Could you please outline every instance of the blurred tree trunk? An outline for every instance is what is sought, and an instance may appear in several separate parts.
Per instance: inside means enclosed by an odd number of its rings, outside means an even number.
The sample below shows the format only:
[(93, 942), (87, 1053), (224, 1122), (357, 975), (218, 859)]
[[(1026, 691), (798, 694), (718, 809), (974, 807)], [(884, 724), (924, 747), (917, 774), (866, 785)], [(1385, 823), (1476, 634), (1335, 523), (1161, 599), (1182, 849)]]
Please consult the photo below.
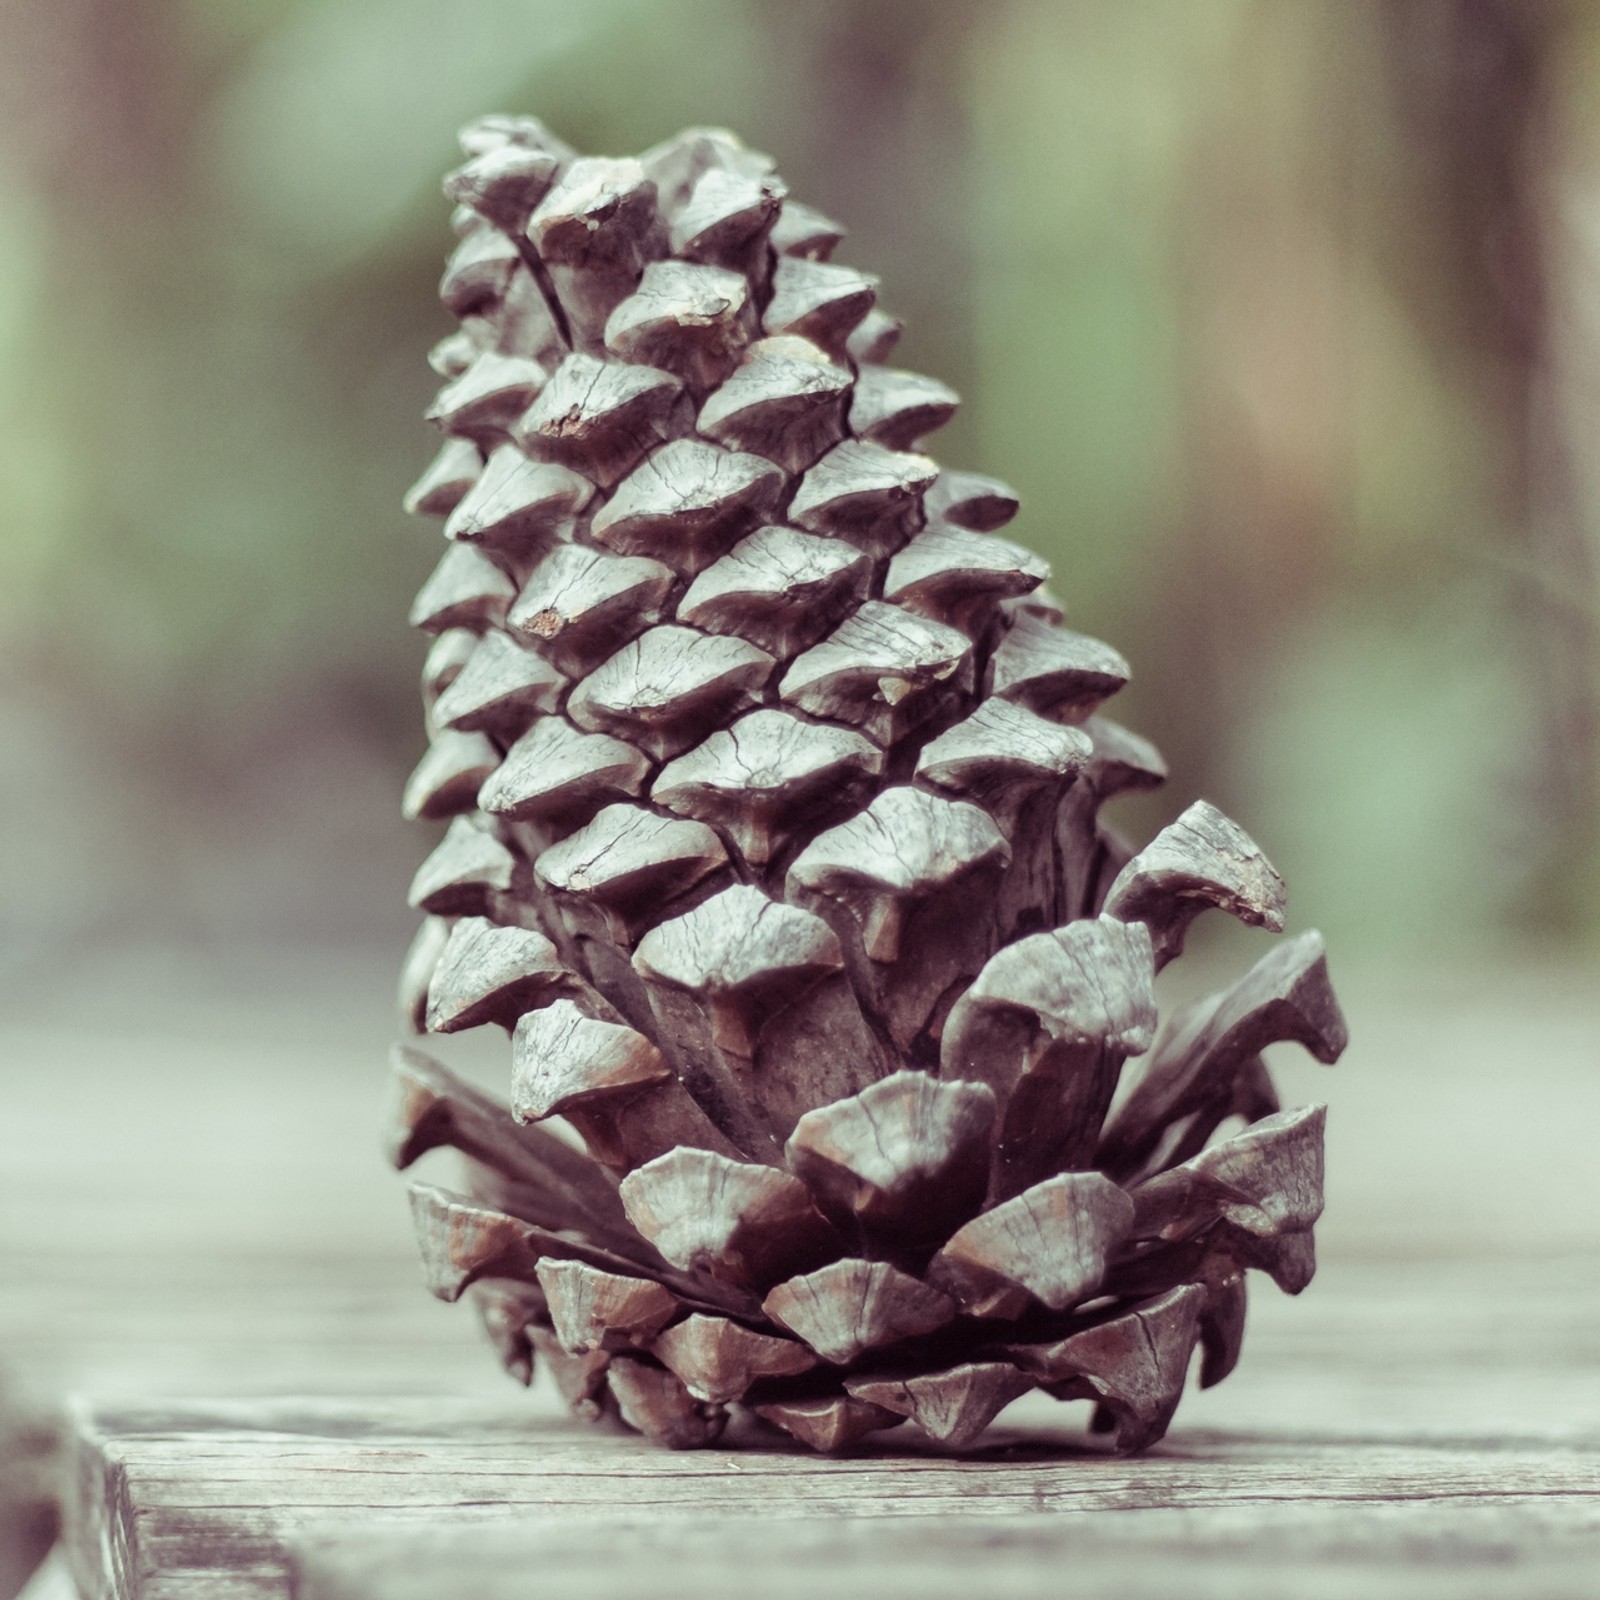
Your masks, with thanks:
[(1425, 286), (1436, 307), (1442, 290), (1456, 301), (1453, 334), (1476, 342), (1484, 382), (1479, 402), (1490, 419), (1499, 454), (1508, 583), (1505, 598), (1525, 672), (1524, 690), (1531, 708), (1525, 792), (1513, 800), (1526, 808), (1532, 891), (1520, 917), (1529, 925), (1565, 932), (1581, 917), (1595, 838), (1597, 791), (1596, 539), (1600, 501), (1579, 460), (1593, 451), (1600, 378), (1600, 266), (1592, 250), (1573, 249), (1571, 206), (1582, 199), (1593, 205), (1596, 174), (1582, 171), (1579, 149), (1564, 127), (1558, 75), (1571, 33), (1572, 10), (1551, 0), (1391, 0), (1385, 18), (1400, 112), (1430, 196), (1453, 279)]
[(1205, 110), (1184, 160), (1172, 233), (1182, 336), (1177, 363), (1183, 469), (1182, 524), (1164, 541), (1171, 556), (1150, 580), (1162, 644), (1146, 674), (1151, 727), (1185, 793), (1199, 791), (1229, 809), (1248, 803), (1238, 745), (1265, 686), (1264, 670), (1309, 611), (1325, 597), (1349, 527), (1354, 443), (1350, 364), (1350, 261), (1351, 77), (1360, 70), (1362, 31), (1335, 5), (1282, 6), (1258, 0), (1241, 7), (1231, 93)]
[(147, 188), (160, 183), (179, 154), (187, 107), (180, 70), (185, 56), (174, 10), (156, 0), (9, 0), (0, 50), (0, 123), (8, 148), (29, 164), (26, 175), (56, 202), (61, 221), (87, 220), (95, 208), (131, 209)]

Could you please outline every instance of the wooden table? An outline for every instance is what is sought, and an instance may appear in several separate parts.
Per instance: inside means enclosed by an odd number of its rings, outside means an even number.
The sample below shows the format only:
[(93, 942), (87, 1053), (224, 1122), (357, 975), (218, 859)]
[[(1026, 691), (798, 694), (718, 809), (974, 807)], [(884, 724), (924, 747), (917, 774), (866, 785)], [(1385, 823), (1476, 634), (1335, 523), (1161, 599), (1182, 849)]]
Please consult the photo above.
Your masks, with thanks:
[(288, 1593), (327, 1597), (799, 1593), (1222, 1595), (1600, 1595), (1600, 1001), (1588, 973), (1488, 971), (1438, 980), (1341, 974), (1357, 1043), (1335, 1073), (1285, 1061), (1286, 1099), (1330, 1099), (1330, 1197), (1319, 1280), (1298, 1302), (1259, 1290), (1242, 1368), (1219, 1390), (1188, 1397), (1162, 1449), (1141, 1461), (1107, 1461), (1074, 1447), (1081, 1408), (1024, 1400), (976, 1460), (953, 1462), (888, 1435), (857, 1457), (827, 1464), (771, 1444), (674, 1456), (566, 1424), (545, 1394), (524, 1395), (500, 1377), (462, 1310), (436, 1305), (418, 1290), (401, 1197), (373, 1151), (389, 979), (384, 964), (318, 956), (301, 963), (136, 972), (114, 965), (68, 995), (36, 985), (0, 1010), (0, 1356), (36, 1394), (83, 1394), (67, 1536), (84, 1595), (218, 1597)]

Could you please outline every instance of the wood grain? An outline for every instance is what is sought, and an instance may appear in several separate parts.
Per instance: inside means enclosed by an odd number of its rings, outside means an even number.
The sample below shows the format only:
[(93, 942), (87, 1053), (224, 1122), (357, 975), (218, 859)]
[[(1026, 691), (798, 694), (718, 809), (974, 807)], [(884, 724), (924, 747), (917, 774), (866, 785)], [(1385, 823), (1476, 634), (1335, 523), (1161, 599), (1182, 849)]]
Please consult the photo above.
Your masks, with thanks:
[(1009, 1519), (1003, 1548), (990, 1524), (929, 1517), (765, 1523), (758, 1529), (700, 1519), (678, 1522), (368, 1533), (361, 1536), (309, 1537), (295, 1551), (299, 1600), (433, 1600), (446, 1573), (481, 1600), (520, 1600), (533, 1570), (550, 1592), (629, 1600), (643, 1590), (673, 1600), (741, 1594), (758, 1570), (764, 1596), (801, 1600), (820, 1592), (846, 1600), (957, 1600), (998, 1589), (1021, 1600), (1057, 1600), (1063, 1593), (1116, 1595), (1119, 1600), (1169, 1600), (1178, 1593), (1206, 1600), (1348, 1600), (1353, 1594), (1451, 1600), (1533, 1595), (1565, 1600), (1591, 1596), (1596, 1543), (1580, 1512), (1561, 1506), (1432, 1507), (1411, 1515), (1404, 1533), (1382, 1508), (1333, 1506), (1127, 1511), (1109, 1520), (1076, 1519), (1067, 1543), (1058, 1517), (1033, 1513)]
[[(1178, 1429), (1155, 1455), (1133, 1461), (1111, 1459), (1029, 1429), (1004, 1430), (976, 1459), (953, 1459), (903, 1444), (899, 1433), (868, 1437), (852, 1456), (821, 1462), (781, 1443), (683, 1457), (567, 1421), (436, 1402), (361, 1407), (309, 1402), (88, 1412), (77, 1419), (70, 1554), (85, 1600), (168, 1600), (204, 1594), (214, 1600), (288, 1594), (286, 1541), (367, 1522), (387, 1541), (518, 1522), (531, 1540), (575, 1519), (626, 1517), (635, 1525), (718, 1518), (704, 1554), (728, 1594), (739, 1549), (764, 1576), (780, 1564), (751, 1550), (754, 1537), (788, 1539), (791, 1551), (844, 1535), (855, 1552), (851, 1582), (884, 1570), (853, 1523), (878, 1519), (947, 1518), (954, 1546), (1009, 1559), (1017, 1550), (1065, 1561), (1081, 1538), (1098, 1538), (1132, 1554), (1138, 1533), (1112, 1528), (1122, 1515), (1161, 1512), (1195, 1521), (1205, 1510), (1226, 1514), (1191, 1532), (1188, 1542), (1216, 1547), (1218, 1529), (1232, 1529), (1236, 1572), (1259, 1539), (1272, 1539), (1284, 1501), (1300, 1513), (1323, 1512), (1323, 1534), (1357, 1547), (1363, 1522), (1349, 1513), (1386, 1509), (1388, 1530), (1403, 1526), (1399, 1508), (1433, 1515), (1460, 1507), (1503, 1514), (1477, 1522), (1480, 1531), (1532, 1554), (1539, 1516), (1591, 1554), (1600, 1549), (1600, 1438), (1558, 1449), (1521, 1440), (1349, 1441), (1312, 1433), (1264, 1437)], [(587, 1540), (589, 1566), (601, 1581), (650, 1547), (634, 1536), (620, 1546), (597, 1529)], [(435, 1593), (479, 1593), (508, 1576), (495, 1562), (473, 1562), (471, 1586), (435, 1555)], [(378, 1585), (345, 1591), (376, 1596), (417, 1592)], [(372, 1537), (356, 1535), (354, 1549), (366, 1548), (371, 1581)], [(821, 1518), (814, 1530), (781, 1525)], [(884, 1595), (921, 1592), (901, 1583)], [(1400, 1556), (1391, 1530), (1389, 1561)]]

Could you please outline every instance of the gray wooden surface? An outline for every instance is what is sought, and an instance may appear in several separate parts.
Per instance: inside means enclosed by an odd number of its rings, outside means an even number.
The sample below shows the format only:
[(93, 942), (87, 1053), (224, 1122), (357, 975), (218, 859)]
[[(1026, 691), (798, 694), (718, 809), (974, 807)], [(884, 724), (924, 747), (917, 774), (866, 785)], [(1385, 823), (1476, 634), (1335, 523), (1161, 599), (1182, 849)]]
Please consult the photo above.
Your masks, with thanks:
[(1396, 1594), (1454, 1600), (1526, 1594), (1557, 1600), (1593, 1594), (1594, 1543), (1537, 1508), (1409, 1508), (1398, 1518), (1386, 1507), (1295, 1504), (1264, 1515), (1255, 1508), (1124, 1510), (1102, 1517), (1024, 1512), (1000, 1522), (969, 1518), (847, 1519), (736, 1526), (694, 1518), (682, 1522), (393, 1535), (387, 1531), (305, 1541), (296, 1553), (299, 1600), (434, 1600), (446, 1594), (506, 1600), (533, 1592), (621, 1600), (644, 1594), (675, 1600), (754, 1592), (779, 1600), (823, 1594), (843, 1600), (966, 1600), (1001, 1595), (1011, 1600), (1057, 1600), (1064, 1595), (1104, 1595), (1120, 1600), (1278, 1600), (1287, 1595), (1323, 1600)]
[[(608, 1594), (639, 1580), (667, 1547), (675, 1567), (699, 1565), (716, 1593), (740, 1593), (739, 1572), (803, 1569), (819, 1551), (830, 1557), (830, 1584), (891, 1596), (919, 1594), (926, 1566), (1016, 1564), (1037, 1589), (1053, 1552), (1059, 1566), (1085, 1541), (1103, 1562), (1133, 1563), (1148, 1536), (1176, 1558), (1186, 1546), (1238, 1564), (1253, 1542), (1291, 1558), (1298, 1528), (1315, 1546), (1363, 1551), (1369, 1564), (1429, 1565), (1411, 1544), (1538, 1555), (1542, 1579), (1600, 1574), (1600, 1433), (1561, 1443), (1529, 1437), (1354, 1438), (1296, 1428), (1230, 1433), (1192, 1426), (1144, 1460), (1112, 1460), (1063, 1449), (1055, 1430), (1005, 1427), (977, 1458), (954, 1460), (882, 1446), (832, 1463), (784, 1446), (674, 1454), (567, 1424), (429, 1400), (408, 1406), (195, 1407), (90, 1416), (82, 1426), (78, 1499), (68, 1505), (75, 1567), (86, 1595), (281, 1595), (285, 1537), (302, 1541), (300, 1593), (394, 1594), (429, 1593), (509, 1594), (544, 1564), (543, 1546), (554, 1543), (574, 1583), (584, 1571)], [(852, 1557), (872, 1548), (865, 1521), (881, 1523), (888, 1550), (919, 1555), (903, 1574), (855, 1570)], [(468, 1535), (487, 1523), (498, 1538), (485, 1548)], [(927, 1519), (936, 1518), (937, 1543), (926, 1546)], [(686, 1537), (683, 1521), (705, 1525), (703, 1535)]]
[[(1218, 1390), (1188, 1396), (1161, 1451), (1129, 1463), (1059, 1453), (1083, 1410), (1032, 1400), (1008, 1415), (991, 1459), (901, 1458), (896, 1434), (847, 1463), (815, 1463), (774, 1447), (672, 1456), (573, 1429), (500, 1377), (465, 1314), (421, 1294), (400, 1192), (374, 1153), (389, 975), (382, 962), (307, 959), (106, 963), (70, 988), (18, 985), (0, 1012), (0, 1356), (33, 1395), (86, 1395), (88, 1481), (109, 1470), (115, 1494), (74, 1497), (72, 1524), (88, 1595), (282, 1595), (294, 1544), (306, 1595), (500, 1594), (538, 1565), (542, 1594), (654, 1592), (789, 1591), (810, 1577), (836, 1593), (914, 1593), (1039, 1591), (1063, 1570), (1116, 1594), (1600, 1594), (1600, 1000), (1589, 972), (1488, 969), (1438, 979), (1339, 972), (1356, 1041), (1335, 1072), (1285, 1062), (1285, 1100), (1329, 1098), (1329, 1212), (1319, 1232), (1323, 1273), (1300, 1301), (1256, 1293), (1242, 1368)], [(693, 1524), (718, 1516), (710, 1543)]]

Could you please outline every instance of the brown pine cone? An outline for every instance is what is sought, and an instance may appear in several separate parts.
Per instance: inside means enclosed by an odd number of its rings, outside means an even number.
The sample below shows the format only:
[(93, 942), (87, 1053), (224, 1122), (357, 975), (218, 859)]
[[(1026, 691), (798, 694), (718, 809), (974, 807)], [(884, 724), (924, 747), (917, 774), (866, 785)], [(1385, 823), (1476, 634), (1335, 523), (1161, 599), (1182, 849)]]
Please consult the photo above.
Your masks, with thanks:
[(449, 823), (411, 888), (425, 921), (406, 967), (402, 1004), (417, 1033), (499, 1024), (512, 1038), (509, 1109), (479, 1094), (422, 1053), (400, 1048), (397, 1165), (446, 1144), (469, 1157), (473, 1194), (412, 1189), (430, 1287), (451, 1301), (470, 1290), (509, 1369), (527, 1382), (537, 1354), (581, 1414), (610, 1414), (675, 1447), (709, 1443), (735, 1402), (823, 1451), (905, 1420), (959, 1448), (1024, 1391), (1088, 1399), (1119, 1450), (1145, 1447), (1165, 1432), (1198, 1344), (1203, 1385), (1225, 1377), (1239, 1354), (1248, 1266), (1295, 1293), (1310, 1279), (1321, 1194), (1323, 1108), (1281, 1113), (1260, 1051), (1289, 1038), (1331, 1063), (1346, 1041), (1317, 934), (1288, 939), (1231, 988), (1158, 1025), (1152, 981), (1208, 906), (1280, 932), (1283, 883), (1249, 837), (1201, 801), (1135, 855), (1096, 819), (1106, 797), (1163, 780), (1159, 754), (1099, 712), (1129, 673), (1115, 649), (1064, 627), (1036, 555), (995, 535), (1018, 508), (1004, 483), (941, 468), (917, 448), (958, 403), (942, 383), (885, 365), (899, 330), (869, 276), (831, 262), (840, 228), (788, 197), (769, 160), (722, 131), (690, 130), (634, 160), (577, 158), (534, 119), (488, 117), (463, 131), (467, 162), (445, 180), (460, 238), (440, 290), (461, 325), (431, 356), (446, 382), (429, 413), (447, 438), (407, 505), (443, 517), (448, 548), (411, 614), (435, 638), (422, 678), (430, 746), (405, 791), (407, 815)]

